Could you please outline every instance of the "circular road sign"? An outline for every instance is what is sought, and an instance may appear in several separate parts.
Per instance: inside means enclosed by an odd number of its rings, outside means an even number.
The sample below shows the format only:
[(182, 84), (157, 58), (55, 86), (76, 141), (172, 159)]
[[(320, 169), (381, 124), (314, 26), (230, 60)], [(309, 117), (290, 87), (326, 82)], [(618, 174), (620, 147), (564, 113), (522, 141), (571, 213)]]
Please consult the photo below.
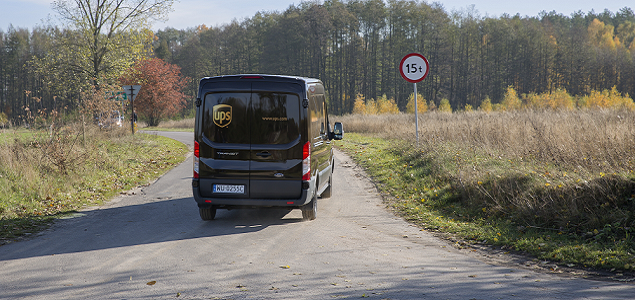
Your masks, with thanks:
[(428, 75), (429, 71), (429, 64), (427, 60), (423, 55), (416, 53), (411, 53), (403, 57), (401, 61), (399, 69), (402, 77), (407, 81), (412, 83), (416, 83), (421, 81)]

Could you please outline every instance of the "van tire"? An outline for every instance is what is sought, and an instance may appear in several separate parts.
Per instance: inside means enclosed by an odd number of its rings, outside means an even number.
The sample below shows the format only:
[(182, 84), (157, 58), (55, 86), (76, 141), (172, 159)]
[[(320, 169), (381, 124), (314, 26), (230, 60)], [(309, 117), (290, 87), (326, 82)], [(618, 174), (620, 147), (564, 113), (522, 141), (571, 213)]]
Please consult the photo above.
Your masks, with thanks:
[(311, 201), (305, 205), (301, 207), (302, 215), (304, 221), (316, 220), (317, 208), (317, 194), (314, 194)]
[(322, 198), (330, 198), (332, 193), (332, 176), (333, 175), (329, 176), (329, 179), (327, 188), (322, 192), (321, 197)]
[(214, 220), (216, 213), (217, 208), (199, 208), (199, 212), (201, 219), (206, 221), (213, 220)]

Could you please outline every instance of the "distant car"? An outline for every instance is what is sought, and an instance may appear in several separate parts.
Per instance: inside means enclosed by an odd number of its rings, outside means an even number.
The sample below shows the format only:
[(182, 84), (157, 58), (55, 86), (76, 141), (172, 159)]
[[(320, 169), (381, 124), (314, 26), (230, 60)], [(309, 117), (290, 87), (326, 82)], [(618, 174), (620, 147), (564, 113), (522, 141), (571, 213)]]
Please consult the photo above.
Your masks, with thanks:
[(124, 118), (122, 114), (120, 114), (119, 110), (114, 110), (112, 111), (99, 113), (96, 117), (98, 126), (101, 128), (121, 127), (123, 126)]

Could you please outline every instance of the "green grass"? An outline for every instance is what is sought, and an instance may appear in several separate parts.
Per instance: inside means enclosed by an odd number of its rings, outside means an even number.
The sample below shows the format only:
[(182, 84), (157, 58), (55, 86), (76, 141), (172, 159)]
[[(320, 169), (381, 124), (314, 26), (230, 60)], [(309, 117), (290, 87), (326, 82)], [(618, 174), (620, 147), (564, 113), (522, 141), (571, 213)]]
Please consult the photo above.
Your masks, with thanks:
[[(559, 166), (530, 159), (508, 159), (485, 150), (444, 142), (425, 144), (418, 147), (402, 140), (391, 140), (347, 133), (345, 139), (336, 145), (367, 170), (391, 207), (407, 220), (428, 230), (449, 233), (458, 244), (478, 243), (498, 246), (527, 253), (539, 258), (573, 266), (625, 271), (635, 270), (635, 228), (630, 227), (635, 209), (632, 191), (633, 181), (630, 174), (587, 173), (576, 170), (563, 170)], [(575, 207), (576, 201), (586, 209), (575, 210), (571, 208), (537, 204), (562, 196), (561, 202)], [(594, 202), (587, 199), (600, 199)]]
[(19, 143), (21, 148), (14, 150), (14, 145), (5, 146), (4, 151), (27, 154), (11, 162), (11, 157), (4, 157), (5, 163), (0, 164), (0, 244), (44, 228), (54, 219), (68, 214), (89, 205), (97, 205), (131, 188), (151, 182), (185, 159), (188, 150), (186, 146), (174, 140), (154, 135), (136, 134), (91, 140), (85, 147), (77, 146), (81, 160), (74, 161), (62, 172), (49, 164), (44, 156), (39, 157), (42, 147), (29, 143)]

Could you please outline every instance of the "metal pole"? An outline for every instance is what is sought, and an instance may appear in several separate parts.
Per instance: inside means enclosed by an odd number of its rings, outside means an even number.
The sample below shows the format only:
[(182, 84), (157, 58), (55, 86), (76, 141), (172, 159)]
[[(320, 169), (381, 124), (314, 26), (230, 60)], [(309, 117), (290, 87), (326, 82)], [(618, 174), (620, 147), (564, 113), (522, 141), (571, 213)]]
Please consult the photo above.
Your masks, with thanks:
[(130, 92), (131, 114), (131, 129), (133, 136), (135, 132), (134, 131), (134, 88), (131, 84), (130, 88)]
[(416, 133), (416, 140), (418, 146), (419, 144), (419, 137), (418, 114), (417, 95), (417, 87), (416, 83), (413, 83), (414, 87), (414, 105), (415, 115)]

